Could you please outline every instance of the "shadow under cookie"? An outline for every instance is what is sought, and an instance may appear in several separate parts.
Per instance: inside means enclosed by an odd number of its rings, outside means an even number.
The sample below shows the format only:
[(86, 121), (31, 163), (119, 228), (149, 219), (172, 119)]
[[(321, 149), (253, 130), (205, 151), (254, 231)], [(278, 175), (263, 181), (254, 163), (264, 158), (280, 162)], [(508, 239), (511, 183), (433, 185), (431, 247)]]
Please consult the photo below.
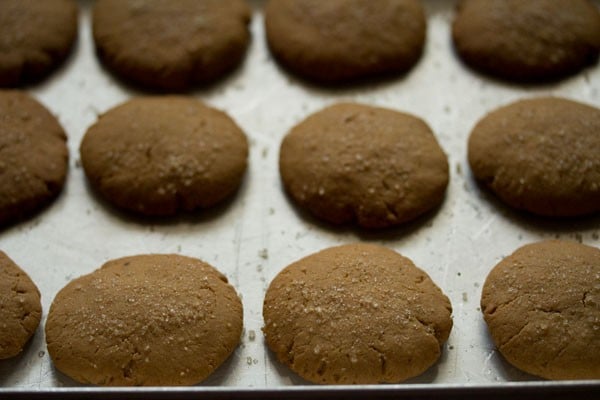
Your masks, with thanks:
[(600, 225), (600, 214), (571, 217), (560, 217), (542, 216), (531, 213), (525, 210), (516, 209), (505, 203), (492, 191), (483, 184), (477, 182), (471, 173), (470, 177), (477, 191), (471, 194), (476, 196), (485, 202), (503, 217), (531, 232), (535, 232), (542, 235), (546, 235), (550, 234), (558, 238), (565, 235), (571, 237), (576, 240), (579, 232), (599, 227)]
[(307, 210), (296, 205), (294, 199), (283, 189), (283, 193), (289, 203), (295, 216), (305, 222), (315, 226), (322, 230), (331, 232), (335, 234), (351, 234), (362, 241), (400, 240), (408, 238), (412, 234), (425, 227), (433, 226), (436, 218), (444, 207), (444, 201), (430, 210), (412, 220), (402, 224), (378, 229), (365, 229), (357, 225), (355, 220), (342, 224), (335, 224), (322, 220)]
[(229, 197), (212, 207), (190, 211), (181, 211), (173, 215), (167, 216), (147, 216), (130, 212), (113, 204), (100, 193), (86, 180), (85, 184), (86, 192), (92, 201), (102, 207), (102, 212), (106, 212), (111, 217), (123, 221), (141, 225), (146, 225), (169, 226), (181, 224), (200, 224), (218, 220), (223, 218), (234, 208), (235, 204), (245, 197), (248, 190), (249, 182), (248, 173), (247, 171), (239, 188)]

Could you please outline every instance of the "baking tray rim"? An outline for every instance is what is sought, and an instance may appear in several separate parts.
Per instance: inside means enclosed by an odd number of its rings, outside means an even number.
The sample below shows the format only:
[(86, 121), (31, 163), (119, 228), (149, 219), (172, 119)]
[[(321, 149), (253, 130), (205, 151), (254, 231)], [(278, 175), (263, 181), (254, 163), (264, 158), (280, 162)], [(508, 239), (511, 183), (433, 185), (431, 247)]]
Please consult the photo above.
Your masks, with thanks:
[(240, 398), (309, 398), (363, 398), (373, 396), (379, 398), (427, 398), (431, 397), (458, 398), (488, 396), (526, 396), (526, 398), (561, 398), (565, 394), (585, 394), (584, 398), (595, 393), (600, 396), (600, 380), (583, 380), (579, 381), (504, 382), (496, 384), (463, 383), (449, 384), (436, 383), (420, 384), (358, 385), (343, 385), (321, 386), (303, 385), (274, 388), (255, 388), (207, 387), (200, 386), (196, 387), (87, 387), (74, 389), (70, 387), (37, 389), (17, 388), (4, 390), (0, 389), (1, 397), (17, 399), (56, 398), (67, 399), (71, 398), (102, 399), (115, 398), (122, 395), (129, 399), (180, 399), (197, 398), (200, 394), (203, 399)]

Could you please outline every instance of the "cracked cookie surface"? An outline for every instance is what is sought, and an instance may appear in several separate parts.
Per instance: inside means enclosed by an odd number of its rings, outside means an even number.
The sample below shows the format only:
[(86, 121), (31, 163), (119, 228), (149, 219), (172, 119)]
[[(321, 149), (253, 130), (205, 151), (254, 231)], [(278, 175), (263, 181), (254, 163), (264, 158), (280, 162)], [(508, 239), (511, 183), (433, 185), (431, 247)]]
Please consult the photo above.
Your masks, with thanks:
[(78, 19), (78, 9), (77, 2), (73, 0), (1, 0), (0, 5), (0, 86), (12, 87), (37, 81), (44, 77), (66, 58), (77, 37)]
[(421, 374), (439, 359), (442, 346), (448, 338), (452, 325), (450, 302), (424, 271), (416, 267), (410, 260), (387, 248), (368, 244), (352, 244), (327, 249), (304, 258), (287, 267), (277, 275), (268, 288), (263, 305), (264, 331), (267, 344), (279, 360), (305, 379), (316, 383), (335, 384), (365, 384), (401, 381)]
[(212, 206), (233, 195), (241, 183), (247, 165), (248, 145), (245, 134), (227, 114), (209, 107), (194, 99), (180, 96), (136, 98), (112, 109), (100, 116), (97, 122), (87, 130), (80, 148), (82, 165), (92, 186), (109, 201), (116, 206), (142, 215), (172, 215), (180, 211), (191, 211)]
[(354, 0), (271, 0), (265, 5), (265, 30), (270, 49), (277, 59), (290, 70), (305, 78), (326, 83), (341, 83), (367, 77), (376, 77), (383, 74), (400, 74), (409, 70), (419, 59), (424, 47), (426, 35), (426, 17), (422, 6), (418, 0), (380, 0), (376, 1)]
[(564, 2), (559, 0), (461, 0), (459, 4), (452, 31), (454, 43), (458, 53), (466, 63), (480, 71), (504, 79), (516, 81), (534, 81), (560, 79), (577, 72), (583, 68), (596, 62), (600, 51), (600, 14), (595, 4), (588, 0), (570, 0), (566, 8)]
[(293, 128), (284, 139), (281, 145), (279, 164), (282, 181), (286, 190), (296, 203), (321, 219), (336, 224), (355, 223), (364, 228), (383, 228), (404, 223), (417, 217), (437, 206), (443, 201), (449, 178), (447, 158), (427, 124), (419, 118), (392, 110), (351, 103), (341, 103), (326, 108), (310, 116)]
[(0, 359), (5, 359), (18, 355), (37, 329), (41, 318), (42, 311), (39, 289), (26, 273), (9, 258), (4, 252), (0, 251)]
[(199, 382), (208, 376), (225, 361), (238, 345), (242, 329), (242, 304), (234, 288), (227, 283), (227, 278), (211, 266), (197, 259), (176, 255), (139, 255), (109, 261), (96, 271), (72, 281), (59, 292), (51, 305), (46, 326), (46, 338), (49, 353), (56, 368), (79, 382), (110, 386), (132, 386), (191, 385)]
[(489, 188), (503, 201), (512, 207), (543, 216), (565, 217), (596, 213), (600, 211), (600, 127), (600, 109), (567, 99), (551, 97), (539, 97), (515, 102), (492, 111), (478, 122), (470, 135), (468, 143), (468, 159), (475, 178)]
[(0, 226), (30, 215), (54, 199), (62, 189), (66, 178), (68, 165), (68, 152), (66, 144), (66, 134), (57, 119), (41, 104), (24, 92), (13, 90), (0, 90)]
[(219, 78), (241, 63), (250, 39), (248, 26), (251, 16), (251, 9), (245, 0), (97, 0), (93, 10), (93, 35), (99, 58), (113, 71), (125, 80), (150, 88), (170, 91), (187, 89), (197, 84), (209, 83)]
[(488, 275), (482, 291), (481, 308), (492, 337), (499, 351), (511, 364), (528, 373), (548, 379), (600, 379), (600, 249), (585, 245), (567, 241), (551, 240), (523, 246), (500, 262)]

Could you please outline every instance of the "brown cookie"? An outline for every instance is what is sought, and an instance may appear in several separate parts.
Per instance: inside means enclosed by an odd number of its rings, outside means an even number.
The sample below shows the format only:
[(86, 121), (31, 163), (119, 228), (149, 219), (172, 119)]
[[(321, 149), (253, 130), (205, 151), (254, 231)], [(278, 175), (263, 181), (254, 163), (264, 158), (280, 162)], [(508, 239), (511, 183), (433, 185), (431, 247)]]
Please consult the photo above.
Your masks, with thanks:
[(316, 383), (337, 384), (365, 384), (401, 381), (421, 374), (439, 359), (442, 346), (448, 338), (452, 325), (450, 302), (424, 271), (420, 270), (408, 259), (389, 249), (375, 245), (352, 244), (327, 249), (297, 261), (280, 272), (271, 283), (266, 293), (263, 309), (265, 325), (263, 329), (268, 346), (277, 356), (279, 360), (305, 379)]
[(229, 116), (192, 98), (172, 96), (135, 98), (106, 112), (85, 134), (80, 148), (82, 165), (92, 186), (114, 205), (140, 214), (151, 215), (171, 215), (179, 211), (190, 211), (215, 205), (233, 194), (241, 183), (247, 164), (248, 146), (246, 136)]
[(0, 226), (21, 217), (29, 215), (56, 197), (64, 185), (68, 166), (68, 153), (65, 133), (58, 121), (46, 108), (24, 92), (8, 90), (0, 90)]
[(235, 290), (221, 273), (211, 266), (197, 259), (176, 255), (139, 255), (109, 261), (96, 271), (72, 281), (58, 293), (51, 306), (46, 325), (46, 337), (49, 353), (57, 369), (79, 382), (111, 386), (125, 386), (140, 385), (151, 386), (196, 384), (208, 376), (225, 361), (238, 345), (242, 330), (242, 304)]
[(168, 90), (182, 90), (199, 83), (208, 83), (220, 77), (239, 64), (242, 60), (250, 39), (248, 25), (251, 15), (250, 7), (243, 0), (97, 0), (93, 10), (93, 36), (99, 56), (106, 66), (123, 79), (150, 88)]
[(481, 308), (492, 337), (500, 353), (512, 364), (525, 372), (549, 379), (600, 379), (600, 249), (568, 241), (551, 240), (523, 246), (493, 268), (484, 284), (481, 301)]
[(299, 205), (323, 220), (337, 224), (356, 222), (359, 226), (367, 228), (382, 228), (403, 223), (419, 216), (442, 202), (449, 179), (447, 158), (427, 124), (419, 118), (391, 110), (350, 103), (344, 103), (331, 106), (310, 116), (291, 130), (282, 142), (279, 161), (282, 180), (286, 190)]
[(29, 276), (7, 256), (4, 252), (0, 251), (0, 359), (5, 359), (18, 355), (37, 329), (41, 318), (42, 311), (39, 290)]
[(600, 49), (600, 14), (596, 6), (588, 0), (570, 0), (567, 5), (561, 0), (461, 0), (452, 30), (455, 48), (463, 60), (472, 67), (480, 71), (503, 79), (521, 81), (536, 81), (562, 78), (578, 71), (597, 60)]
[(600, 127), (600, 109), (565, 99), (548, 97), (518, 101), (493, 111), (477, 123), (470, 136), (468, 146), (469, 163), (476, 178), (492, 190), (506, 203), (513, 207), (546, 216), (573, 216), (594, 213), (600, 211)]
[(1, 0), (0, 5), (0, 86), (15, 86), (38, 80), (44, 77), (67, 57), (77, 36), (78, 10), (76, 0)]
[(426, 21), (424, 11), (418, 0), (380, 0), (376, 1), (360, 0), (270, 0), (265, 7), (265, 26), (268, 43), (273, 54), (288, 69), (305, 78), (318, 81), (334, 83), (392, 73), (403, 73), (410, 69), (419, 59), (423, 50), (426, 34)]

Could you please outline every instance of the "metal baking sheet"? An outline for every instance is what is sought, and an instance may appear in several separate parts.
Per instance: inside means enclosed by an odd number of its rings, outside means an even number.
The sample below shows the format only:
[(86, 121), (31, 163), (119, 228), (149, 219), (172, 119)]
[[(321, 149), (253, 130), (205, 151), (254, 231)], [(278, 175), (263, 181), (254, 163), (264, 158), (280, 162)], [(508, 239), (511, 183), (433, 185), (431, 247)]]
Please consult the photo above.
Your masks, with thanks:
[[(21, 356), (0, 362), (0, 396), (17, 393), (25, 397), (43, 393), (64, 396), (78, 394), (94, 395), (124, 393), (150, 398), (162, 395), (184, 398), (202, 393), (216, 397), (229, 393), (269, 395), (342, 394), (435, 394), (439, 389), (447, 393), (479, 393), (483, 390), (555, 390), (599, 390), (600, 382), (549, 382), (524, 374), (504, 362), (489, 339), (479, 307), (481, 285), (492, 266), (523, 244), (547, 238), (564, 238), (600, 247), (600, 216), (561, 221), (541, 219), (511, 211), (475, 185), (466, 162), (466, 141), (472, 126), (488, 111), (515, 100), (540, 95), (558, 95), (600, 106), (600, 66), (593, 67), (563, 82), (539, 86), (512, 85), (487, 79), (466, 68), (453, 53), (449, 31), (456, 1), (423, 0), (428, 16), (428, 35), (425, 53), (417, 66), (406, 75), (396, 79), (337, 89), (315, 87), (296, 79), (274, 64), (265, 42), (261, 11), (264, 1), (254, 0), (253, 5), (252, 42), (243, 65), (229, 77), (213, 86), (194, 91), (191, 95), (228, 112), (246, 132), (251, 142), (249, 169), (242, 187), (233, 200), (217, 209), (165, 220), (136, 219), (109, 208), (88, 189), (79, 161), (79, 144), (87, 128), (106, 110), (134, 96), (147, 94), (125, 86), (101, 67), (95, 55), (90, 26), (90, 11), (93, 1), (81, 1), (79, 40), (67, 63), (48, 80), (28, 89), (57, 116), (69, 135), (70, 170), (65, 190), (49, 208), (30, 219), (0, 231), (0, 247), (30, 274), (41, 290), (44, 315), (40, 328)], [(162, 388), (121, 391), (84, 387), (55, 371), (47, 354), (43, 329), (47, 311), (54, 296), (69, 280), (92, 271), (111, 258), (142, 253), (177, 253), (197, 257), (210, 263), (226, 274), (243, 298), (245, 328), (242, 343), (230, 359), (205, 382), (192, 388)], [(439, 362), (421, 376), (403, 384), (336, 388), (312, 386), (278, 363), (266, 348), (262, 337), (262, 301), (267, 284), (282, 268), (302, 257), (326, 247), (360, 241), (379, 243), (406, 255), (427, 272), (452, 300), (454, 327)], [(378, 233), (326, 226), (298, 211), (283, 194), (277, 164), (279, 144), (287, 130), (309, 114), (337, 101), (354, 101), (406, 111), (422, 117), (430, 124), (448, 155), (451, 168), (451, 180), (444, 203), (438, 210), (407, 226)]]

